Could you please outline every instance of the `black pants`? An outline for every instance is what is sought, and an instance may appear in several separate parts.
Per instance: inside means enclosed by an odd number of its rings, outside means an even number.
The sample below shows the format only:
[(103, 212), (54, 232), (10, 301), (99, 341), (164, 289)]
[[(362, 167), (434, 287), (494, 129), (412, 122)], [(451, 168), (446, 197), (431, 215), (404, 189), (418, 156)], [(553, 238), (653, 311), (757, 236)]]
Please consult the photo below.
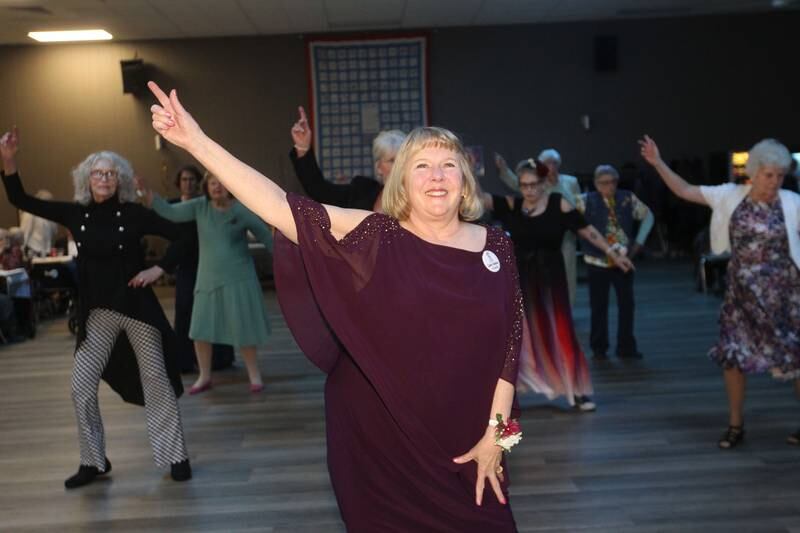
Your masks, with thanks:
[[(190, 372), (196, 367), (196, 356), (193, 341), (189, 338), (189, 334), (193, 304), (193, 297), (197, 271), (186, 269), (178, 269), (176, 273), (175, 313), (174, 329), (177, 339), (178, 355), (181, 372)], [(226, 345), (214, 344), (212, 352), (212, 368), (216, 370), (230, 367), (234, 360), (234, 351), (232, 346)]]
[(637, 353), (637, 347), (635, 338), (633, 334), (634, 320), (634, 298), (633, 293), (634, 275), (633, 271), (625, 273), (618, 268), (603, 268), (587, 264), (591, 315), (590, 343), (592, 351), (596, 354), (605, 354), (609, 349), (608, 326), (609, 287), (613, 285), (616, 295), (618, 307), (617, 356), (630, 356)]

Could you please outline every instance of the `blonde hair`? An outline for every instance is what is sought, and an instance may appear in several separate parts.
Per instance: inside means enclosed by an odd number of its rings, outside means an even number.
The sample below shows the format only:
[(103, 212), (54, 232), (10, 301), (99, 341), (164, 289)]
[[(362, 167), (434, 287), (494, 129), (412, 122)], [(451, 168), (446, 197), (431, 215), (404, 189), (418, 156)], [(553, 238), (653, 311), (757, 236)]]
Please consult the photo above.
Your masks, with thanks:
[(462, 198), (459, 208), (459, 219), (466, 221), (475, 221), (483, 215), (483, 204), (479, 196), (477, 183), (463, 145), (456, 135), (447, 129), (436, 127), (419, 127), (410, 132), (400, 147), (391, 172), (386, 181), (382, 197), (382, 207), (385, 213), (401, 221), (408, 219), (411, 209), (409, 198), (406, 188), (405, 180), (412, 159), (420, 150), (431, 147), (448, 149), (456, 153), (459, 166), (463, 177), (462, 184)]

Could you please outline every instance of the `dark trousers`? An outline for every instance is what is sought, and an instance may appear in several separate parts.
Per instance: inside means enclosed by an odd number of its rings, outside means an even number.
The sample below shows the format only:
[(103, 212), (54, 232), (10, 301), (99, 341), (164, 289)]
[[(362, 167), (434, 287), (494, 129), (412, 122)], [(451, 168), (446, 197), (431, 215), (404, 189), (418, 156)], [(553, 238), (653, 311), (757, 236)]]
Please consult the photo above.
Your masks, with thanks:
[(608, 326), (608, 310), (610, 285), (614, 287), (618, 305), (617, 356), (630, 356), (637, 353), (637, 347), (635, 338), (633, 334), (634, 320), (634, 298), (633, 293), (634, 275), (633, 271), (625, 273), (618, 268), (604, 268), (586, 264), (587, 268), (591, 314), (590, 347), (595, 354), (605, 354), (609, 349)]
[[(194, 288), (197, 274), (197, 270), (177, 269), (176, 276), (175, 311), (174, 329), (177, 338), (178, 358), (182, 372), (190, 372), (196, 367), (196, 356), (193, 341), (189, 338), (189, 334), (193, 303)], [(230, 367), (234, 360), (234, 349), (228, 345), (214, 344), (212, 354), (212, 368), (216, 370)]]

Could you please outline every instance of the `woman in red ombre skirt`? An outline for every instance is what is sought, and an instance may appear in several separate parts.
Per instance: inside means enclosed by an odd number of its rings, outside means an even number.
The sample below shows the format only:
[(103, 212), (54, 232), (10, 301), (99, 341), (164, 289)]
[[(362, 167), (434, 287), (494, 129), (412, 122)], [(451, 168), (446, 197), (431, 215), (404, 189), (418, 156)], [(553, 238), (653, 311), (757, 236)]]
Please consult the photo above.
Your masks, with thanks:
[(570, 404), (584, 411), (595, 410), (595, 405), (591, 398), (593, 391), (587, 362), (576, 336), (572, 316), (561, 244), (565, 231), (573, 231), (607, 252), (620, 267), (626, 271), (632, 267), (628, 259), (612, 250), (596, 229), (587, 223), (583, 216), (559, 194), (546, 192), (546, 167), (536, 160), (529, 159), (520, 163), (516, 169), (518, 184), (522, 197), (491, 196), (485, 195), (484, 200), (511, 235), (515, 248), (526, 315), (518, 381), (518, 388), (544, 394), (551, 399), (564, 395)]

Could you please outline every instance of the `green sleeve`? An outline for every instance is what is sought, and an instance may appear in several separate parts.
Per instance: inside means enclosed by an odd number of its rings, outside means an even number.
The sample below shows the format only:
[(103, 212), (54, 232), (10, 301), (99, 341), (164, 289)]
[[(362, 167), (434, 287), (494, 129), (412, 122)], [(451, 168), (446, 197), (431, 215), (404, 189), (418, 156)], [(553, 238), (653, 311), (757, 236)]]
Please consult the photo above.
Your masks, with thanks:
[(195, 198), (188, 201), (171, 204), (159, 196), (154, 196), (152, 206), (153, 210), (160, 216), (170, 221), (179, 223), (193, 221), (196, 219), (196, 210), (199, 203), (205, 201), (204, 197)]

